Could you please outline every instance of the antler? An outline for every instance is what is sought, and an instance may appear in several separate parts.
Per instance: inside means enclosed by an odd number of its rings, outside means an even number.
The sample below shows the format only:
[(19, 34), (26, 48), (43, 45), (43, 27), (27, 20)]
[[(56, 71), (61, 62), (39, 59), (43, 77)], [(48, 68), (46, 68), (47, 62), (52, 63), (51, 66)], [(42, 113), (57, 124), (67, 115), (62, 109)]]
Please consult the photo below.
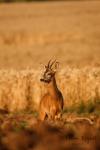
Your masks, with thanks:
[(57, 60), (55, 63), (55, 68), (56, 70), (59, 66), (59, 62)]
[(52, 67), (55, 63), (55, 66), (54, 66), (56, 70), (58, 68), (59, 62), (55, 60), (51, 62), (51, 61), (50, 59), (47, 65), (45, 65), (46, 70), (47, 69), (51, 69), (52, 71)]
[(55, 60), (50, 64), (50, 68), (51, 70), (54, 63), (55, 65), (56, 60)]
[(48, 68), (50, 68), (50, 64), (51, 60), (50, 59), (47, 65), (45, 65), (46, 70)]

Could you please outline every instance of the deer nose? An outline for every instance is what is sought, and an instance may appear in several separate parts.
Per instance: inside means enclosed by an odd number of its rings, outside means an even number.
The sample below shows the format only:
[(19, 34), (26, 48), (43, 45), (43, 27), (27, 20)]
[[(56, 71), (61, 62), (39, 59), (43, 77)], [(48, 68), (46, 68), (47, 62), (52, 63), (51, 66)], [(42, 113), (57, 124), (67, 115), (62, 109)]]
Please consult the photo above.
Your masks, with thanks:
[(44, 80), (45, 79), (41, 79), (39, 80), (43, 82)]

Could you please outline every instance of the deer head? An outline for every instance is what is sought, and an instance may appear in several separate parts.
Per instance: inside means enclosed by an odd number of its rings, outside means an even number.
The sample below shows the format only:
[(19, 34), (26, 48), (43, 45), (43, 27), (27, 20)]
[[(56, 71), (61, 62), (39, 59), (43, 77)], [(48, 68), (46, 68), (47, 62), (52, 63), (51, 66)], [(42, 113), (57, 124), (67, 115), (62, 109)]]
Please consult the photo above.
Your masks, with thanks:
[(43, 76), (40, 80), (40, 81), (48, 83), (52, 80), (55, 75), (56, 72), (59, 64), (60, 63), (55, 60), (54, 61), (48, 60), (50, 61), (46, 64), (48, 65), (45, 65), (45, 70)]

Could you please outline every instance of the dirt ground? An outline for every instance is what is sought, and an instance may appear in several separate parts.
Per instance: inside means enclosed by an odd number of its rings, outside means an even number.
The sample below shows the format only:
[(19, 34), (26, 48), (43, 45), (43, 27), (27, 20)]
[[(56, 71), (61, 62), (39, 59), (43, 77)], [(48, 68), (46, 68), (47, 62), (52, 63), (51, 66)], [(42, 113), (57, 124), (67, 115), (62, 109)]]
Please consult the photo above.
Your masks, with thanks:
[[(100, 148), (100, 144), (99, 140), (100, 136), (100, 124), (99, 125), (97, 121), (98, 120), (92, 120), (90, 121), (94, 123), (89, 123), (89, 121), (85, 119), (73, 121), (73, 119), (75, 116), (75, 114), (72, 118), (72, 122), (67, 119), (69, 118), (67, 114), (64, 114), (61, 120), (49, 121), (42, 122), (37, 119), (38, 118), (33, 115), (35, 114), (6, 114), (4, 115), (0, 115), (0, 150), (47, 150), (51, 149), (60, 150), (87, 150), (99, 150)], [(99, 120), (98, 118), (99, 124), (100, 122), (100, 118)]]

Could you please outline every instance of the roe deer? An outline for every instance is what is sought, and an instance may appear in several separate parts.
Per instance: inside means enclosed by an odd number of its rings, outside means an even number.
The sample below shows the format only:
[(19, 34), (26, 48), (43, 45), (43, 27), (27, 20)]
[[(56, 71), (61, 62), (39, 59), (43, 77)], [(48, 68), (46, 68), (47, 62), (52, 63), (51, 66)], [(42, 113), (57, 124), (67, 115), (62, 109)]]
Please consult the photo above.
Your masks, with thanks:
[(44, 82), (45, 85), (47, 89), (47, 93), (43, 96), (40, 102), (39, 113), (40, 120), (45, 120), (47, 116), (48, 119), (53, 119), (60, 118), (62, 109), (63, 109), (64, 101), (63, 103), (63, 98), (62, 94), (58, 88), (56, 82), (56, 77), (55, 79), (56, 70), (54, 69), (57, 69), (58, 63), (59, 62), (55, 61), (51, 62), (51, 59), (45, 67), (45, 71), (42, 78), (41, 77), (40, 81)]

